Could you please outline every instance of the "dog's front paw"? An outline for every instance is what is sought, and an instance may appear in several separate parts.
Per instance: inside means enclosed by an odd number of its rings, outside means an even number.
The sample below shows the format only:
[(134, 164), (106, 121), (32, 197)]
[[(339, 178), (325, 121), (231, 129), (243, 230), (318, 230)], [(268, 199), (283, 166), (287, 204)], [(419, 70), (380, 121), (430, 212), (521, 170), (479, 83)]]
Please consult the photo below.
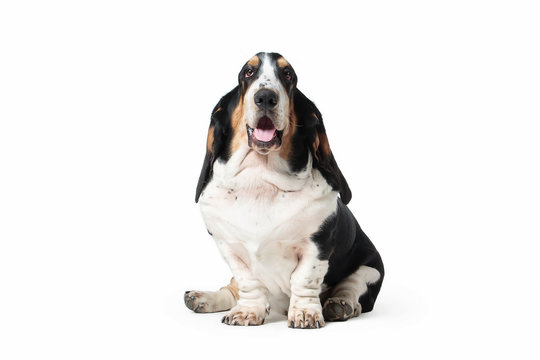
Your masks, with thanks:
[(291, 307), (288, 312), (288, 326), (291, 328), (314, 329), (323, 327), (325, 324), (324, 319), (322, 313), (319, 309), (307, 308), (301, 308)]
[(241, 325), (248, 326), (259, 325), (263, 325), (265, 317), (268, 311), (259, 309), (254, 307), (234, 306), (228, 314), (223, 317), (222, 322), (228, 325)]

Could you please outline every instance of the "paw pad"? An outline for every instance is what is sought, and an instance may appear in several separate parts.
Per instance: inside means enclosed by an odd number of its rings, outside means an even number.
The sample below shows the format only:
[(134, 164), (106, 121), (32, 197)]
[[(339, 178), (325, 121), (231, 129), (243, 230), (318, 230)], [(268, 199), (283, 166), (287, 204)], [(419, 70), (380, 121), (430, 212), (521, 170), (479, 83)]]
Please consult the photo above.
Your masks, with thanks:
[(352, 305), (348, 300), (339, 298), (329, 298), (325, 303), (323, 308), (323, 312), (324, 318), (328, 321), (345, 321), (354, 316), (354, 309)]

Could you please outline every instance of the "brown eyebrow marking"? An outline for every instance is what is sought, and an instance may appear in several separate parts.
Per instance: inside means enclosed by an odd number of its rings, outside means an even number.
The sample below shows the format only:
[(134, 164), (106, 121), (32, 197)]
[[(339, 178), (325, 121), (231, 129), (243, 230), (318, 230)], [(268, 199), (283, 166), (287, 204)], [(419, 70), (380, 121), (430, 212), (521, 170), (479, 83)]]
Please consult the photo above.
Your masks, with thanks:
[(285, 67), (289, 65), (288, 61), (286, 60), (284, 59), (286, 58), (280, 57), (277, 61), (278, 66), (281, 67)]
[(255, 54), (247, 63), (248, 65), (254, 67), (258, 66), (260, 61), (258, 56), (256, 55)]

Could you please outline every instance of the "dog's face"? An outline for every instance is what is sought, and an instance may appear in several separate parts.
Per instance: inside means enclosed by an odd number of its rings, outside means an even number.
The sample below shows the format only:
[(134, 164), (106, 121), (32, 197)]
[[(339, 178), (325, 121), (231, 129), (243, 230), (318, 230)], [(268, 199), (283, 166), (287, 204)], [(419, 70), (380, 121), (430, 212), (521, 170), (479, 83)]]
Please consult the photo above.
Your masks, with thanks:
[(297, 81), (296, 75), (292, 67), (281, 55), (274, 53), (259, 53), (250, 59), (241, 70), (238, 77), (241, 94), (239, 106), (243, 107), (242, 111), (246, 129), (248, 145), (254, 150), (261, 154), (267, 154), (271, 151), (278, 151), (282, 144), (283, 135), (292, 132), (291, 114), (292, 98)]
[(214, 161), (226, 162), (236, 154), (245, 155), (249, 151), (254, 151), (261, 155), (274, 159), (278, 157), (287, 164), (289, 173), (302, 172), (309, 166), (319, 170), (322, 175), (332, 187), (340, 192), (342, 201), (347, 204), (351, 197), (350, 190), (331, 152), (321, 114), (313, 102), (306, 97), (297, 87), (297, 77), (291, 65), (278, 53), (261, 53), (252, 57), (242, 68), (238, 76), (238, 85), (221, 98), (212, 111), (206, 146), (207, 150), (196, 192), (196, 202), (205, 187), (212, 177)]

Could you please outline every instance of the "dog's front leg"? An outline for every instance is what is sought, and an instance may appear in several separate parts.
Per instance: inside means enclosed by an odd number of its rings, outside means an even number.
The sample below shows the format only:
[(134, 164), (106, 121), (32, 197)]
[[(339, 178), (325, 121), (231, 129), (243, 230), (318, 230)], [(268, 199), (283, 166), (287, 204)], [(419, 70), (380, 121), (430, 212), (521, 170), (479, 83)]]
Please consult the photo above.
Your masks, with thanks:
[(318, 252), (314, 244), (311, 243), (298, 253), (298, 264), (291, 276), (291, 291), (290, 306), (288, 312), (288, 326), (292, 328), (319, 328), (325, 325), (319, 296), (321, 291), (321, 286), (325, 275), (328, 269), (328, 260), (318, 260)]
[(222, 322), (229, 325), (262, 325), (266, 316), (269, 313), (270, 307), (266, 294), (266, 288), (258, 279), (254, 277), (247, 263), (241, 258), (239, 254), (233, 251), (229, 245), (222, 241), (217, 241), (219, 249), (227, 262), (238, 284), (238, 300), (236, 305), (223, 317)]

